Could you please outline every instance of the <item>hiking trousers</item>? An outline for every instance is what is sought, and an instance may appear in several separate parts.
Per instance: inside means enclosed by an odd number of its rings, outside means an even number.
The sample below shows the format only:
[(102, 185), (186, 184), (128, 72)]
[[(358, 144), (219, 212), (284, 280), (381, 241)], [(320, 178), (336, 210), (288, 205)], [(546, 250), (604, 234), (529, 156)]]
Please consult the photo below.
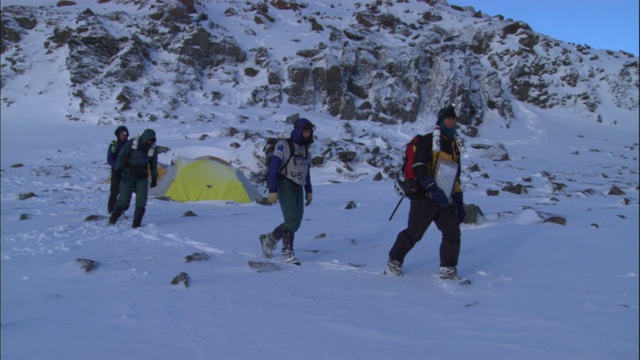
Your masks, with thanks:
[(117, 199), (119, 191), (120, 184), (122, 176), (120, 171), (116, 171), (112, 169), (111, 175), (110, 188), (110, 193), (108, 201), (108, 212), (111, 213), (114, 209)]
[(456, 206), (452, 204), (442, 207), (431, 199), (424, 196), (419, 196), (411, 201), (410, 209), (407, 228), (401, 231), (397, 236), (396, 240), (389, 253), (389, 258), (398, 261), (402, 264), (406, 256), (415, 245), (415, 244), (421, 240), (431, 223), (434, 222), (442, 234), (442, 238), (439, 251), (440, 259), (440, 266), (457, 266), (461, 245), (461, 233), (457, 215), (457, 211)]
[(284, 219), (284, 223), (281, 225), (283, 230), (295, 233), (300, 227), (304, 212), (304, 205), (305, 201), (304, 196), (304, 187), (285, 178), (278, 181), (278, 199)]
[(129, 207), (133, 192), (135, 191), (136, 197), (135, 206), (143, 208), (146, 206), (148, 193), (148, 181), (147, 177), (139, 178), (132, 175), (129, 171), (125, 170), (122, 177), (117, 204), (118, 207), (126, 211)]

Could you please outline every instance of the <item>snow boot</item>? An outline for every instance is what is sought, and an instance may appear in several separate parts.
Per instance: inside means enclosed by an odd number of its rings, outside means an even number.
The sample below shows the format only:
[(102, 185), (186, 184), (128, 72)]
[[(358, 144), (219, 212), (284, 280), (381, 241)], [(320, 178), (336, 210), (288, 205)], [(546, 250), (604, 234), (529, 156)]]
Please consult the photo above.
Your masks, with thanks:
[(387, 275), (399, 277), (403, 276), (402, 264), (398, 261), (397, 260), (389, 259), (384, 270), (383, 271), (385, 275)]
[(115, 225), (118, 219), (122, 214), (125, 211), (116, 204), (109, 218), (108, 226), (109, 225)]
[(144, 207), (136, 207), (134, 213), (132, 228), (137, 228), (141, 226), (141, 222), (143, 217), (146, 210), (146, 208)]
[(440, 268), (440, 272), (439, 276), (441, 279), (448, 280), (455, 280), (459, 279), (458, 275), (457, 274), (457, 268), (454, 266), (441, 266)]
[(273, 233), (267, 233), (265, 234), (261, 234), (259, 238), (262, 247), (263, 255), (267, 258), (271, 258), (272, 256), (272, 252), (275, 247), (278, 240), (273, 236)]
[(282, 260), (285, 264), (286, 263), (297, 265), (301, 265), (300, 261), (296, 258), (294, 253), (293, 248), (294, 233), (287, 231), (283, 231)]

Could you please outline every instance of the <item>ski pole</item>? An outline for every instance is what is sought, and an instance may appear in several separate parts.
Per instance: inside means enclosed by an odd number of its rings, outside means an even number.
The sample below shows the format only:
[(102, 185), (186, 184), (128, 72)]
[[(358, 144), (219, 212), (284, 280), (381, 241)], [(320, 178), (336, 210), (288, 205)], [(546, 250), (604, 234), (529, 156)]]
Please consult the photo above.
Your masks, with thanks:
[(389, 216), (389, 221), (391, 221), (391, 220), (395, 214), (405, 196), (402, 196), (401, 198), (395, 207), (390, 217)]

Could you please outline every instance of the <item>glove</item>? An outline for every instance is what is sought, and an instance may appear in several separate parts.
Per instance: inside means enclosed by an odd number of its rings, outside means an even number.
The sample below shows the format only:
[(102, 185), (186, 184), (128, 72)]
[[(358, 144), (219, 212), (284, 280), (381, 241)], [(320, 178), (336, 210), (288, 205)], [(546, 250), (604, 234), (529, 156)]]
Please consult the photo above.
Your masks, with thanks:
[(433, 177), (429, 175), (425, 175), (424, 177), (420, 179), (419, 183), (422, 188), (427, 192), (435, 190), (437, 187), (437, 185), (434, 178)]
[(433, 189), (430, 194), (431, 198), (437, 203), (441, 206), (445, 206), (449, 204), (449, 201), (443, 190), (436, 186), (434, 191)]
[(276, 192), (272, 192), (268, 194), (267, 202), (271, 204), (277, 202), (278, 198), (278, 193)]
[(411, 199), (415, 198), (418, 194), (419, 190), (419, 186), (418, 182), (414, 179), (405, 179), (403, 193), (404, 191), (405, 196)]
[(466, 212), (464, 206), (462, 193), (461, 192), (459, 193), (455, 193), (452, 195), (452, 199), (457, 208), (457, 212), (459, 223), (463, 223), (464, 220), (466, 216)]
[(153, 188), (157, 186), (157, 179), (152, 179), (151, 183), (150, 184), (150, 188)]
[(309, 193), (306, 193), (306, 199), (305, 206), (309, 206), (312, 202), (313, 196), (311, 192), (307, 192)]

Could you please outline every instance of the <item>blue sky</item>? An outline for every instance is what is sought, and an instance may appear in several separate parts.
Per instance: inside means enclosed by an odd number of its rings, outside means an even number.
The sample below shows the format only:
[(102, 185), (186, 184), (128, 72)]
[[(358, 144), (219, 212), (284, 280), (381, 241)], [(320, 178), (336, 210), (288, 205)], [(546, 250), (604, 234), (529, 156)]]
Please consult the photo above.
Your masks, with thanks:
[(523, 21), (530, 25), (534, 31), (539, 32), (565, 42), (588, 45), (594, 48), (612, 50), (623, 50), (638, 56), (639, 52), (639, 0), (633, 0), (516, 0), (449, 0), (449, 3), (462, 6), (473, 6), (475, 10), (479, 10), (488, 15), (502, 15), (506, 18)]

